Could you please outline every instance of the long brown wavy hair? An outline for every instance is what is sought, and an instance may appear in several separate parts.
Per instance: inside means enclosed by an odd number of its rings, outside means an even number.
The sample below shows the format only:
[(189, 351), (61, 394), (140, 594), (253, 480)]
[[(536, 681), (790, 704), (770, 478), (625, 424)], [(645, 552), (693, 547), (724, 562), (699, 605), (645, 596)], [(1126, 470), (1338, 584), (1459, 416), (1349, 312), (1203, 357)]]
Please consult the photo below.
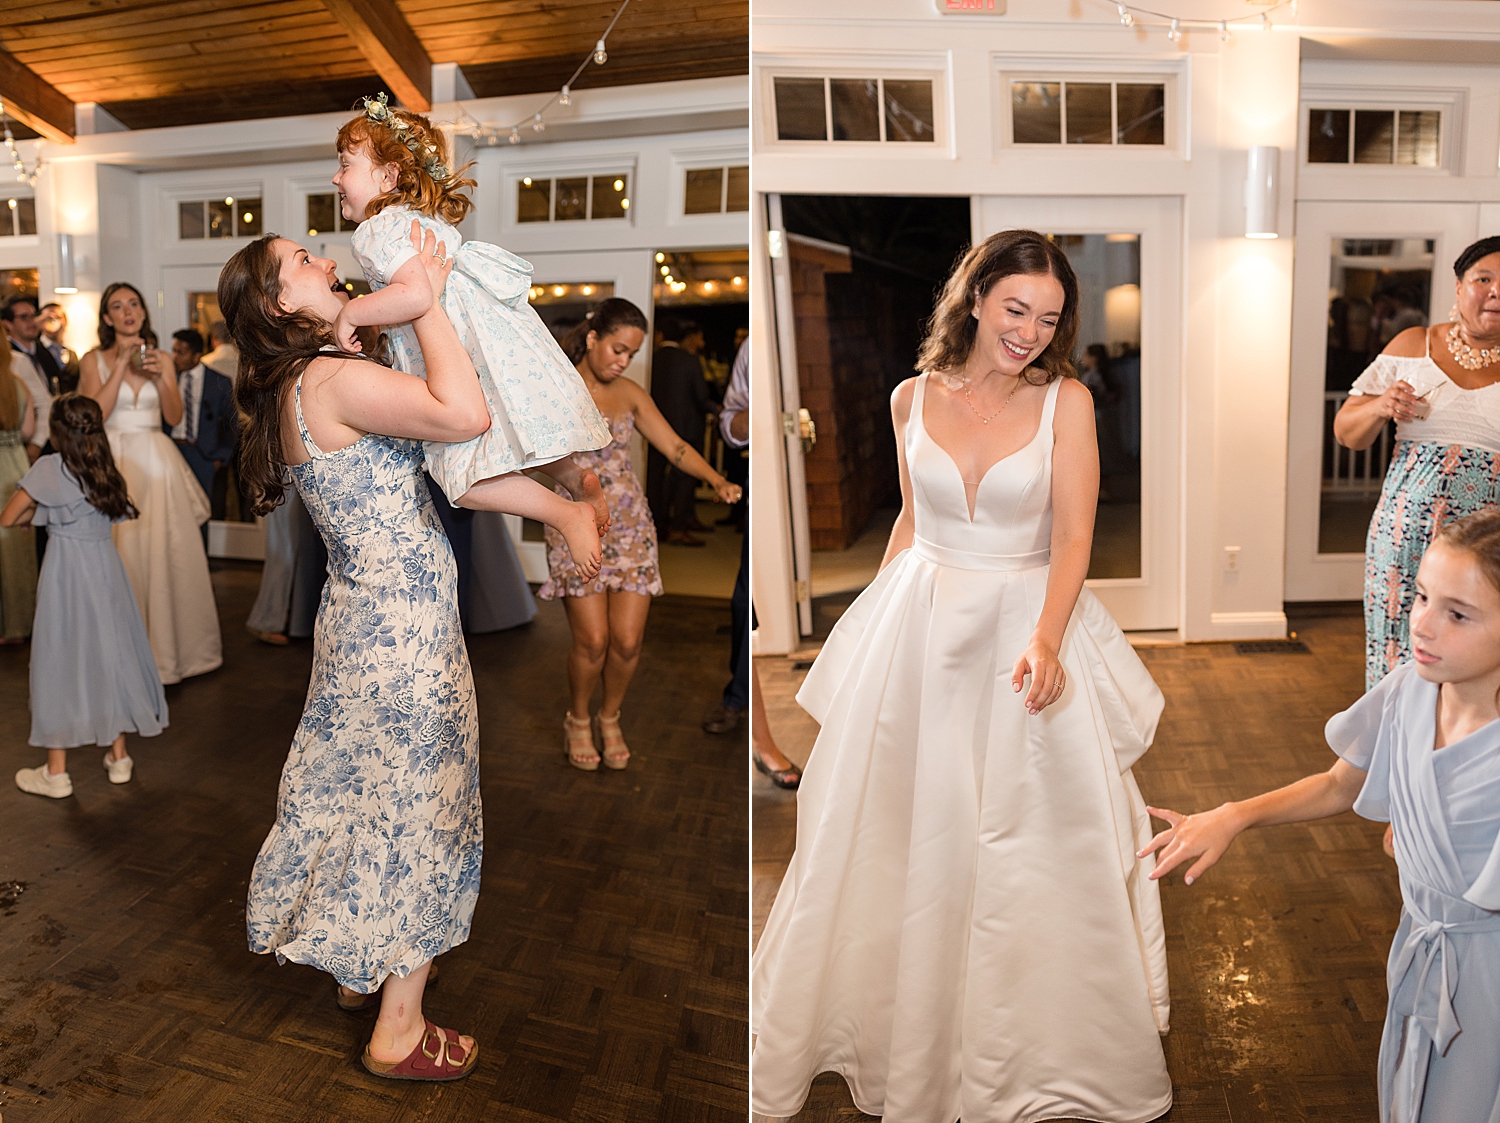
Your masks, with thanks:
[(19, 385), (19, 379), (15, 378), (11, 371), (11, 352), (9, 336), (4, 320), (0, 318), (0, 430), (15, 430), (20, 428), (23, 419), (21, 413), (21, 396), (10, 383), (14, 382)]
[(92, 399), (76, 392), (67, 392), (52, 401), (49, 427), (51, 443), (94, 507), (111, 519), (129, 519), (137, 517), (138, 512), (129, 497), (126, 483), (113, 459), (104, 427), (104, 417), (101, 407)]
[(101, 297), (98, 324), (98, 334), (102, 349), (107, 350), (113, 347), (116, 339), (116, 330), (105, 321), (110, 298), (119, 290), (128, 290), (136, 295), (140, 303), (144, 319), (140, 333), (141, 338), (152, 342), (154, 347), (155, 334), (151, 327), (148, 304), (138, 288), (126, 282), (115, 282), (106, 287)]
[[(338, 152), (351, 151), (362, 144), (368, 145), (374, 165), (394, 164), (398, 169), (397, 183), (392, 191), (378, 196), (368, 204), (363, 218), (373, 217), (389, 206), (403, 204), (418, 212), (456, 225), (466, 217), (474, 203), (460, 191), (476, 187), (478, 182), (463, 175), (473, 166), (472, 162), (452, 172), (441, 182), (428, 173), (416, 155), (388, 125), (373, 121), (362, 113), (342, 127), (337, 135), (336, 148)], [(435, 152), (438, 163), (448, 164), (448, 146), (444, 134), (433, 127), (427, 117), (393, 107), (388, 113), (409, 125), (408, 133)]]
[(625, 328), (636, 328), (644, 333), (649, 329), (645, 314), (633, 303), (622, 298), (609, 298), (600, 303), (586, 319), (570, 329), (561, 342), (561, 347), (570, 362), (576, 366), (584, 357), (588, 348), (587, 336), (592, 330), (600, 340), (616, 331)]
[(302, 312), (287, 313), (279, 304), (281, 264), (272, 246), (281, 236), (270, 232), (242, 249), (227, 262), (220, 275), (216, 296), (227, 327), (239, 350), (240, 366), (235, 388), (236, 402), (244, 420), (239, 439), (239, 474), (257, 515), (267, 514), (282, 501), (289, 479), (281, 437), (282, 409), (285, 395), (312, 359), (333, 342), (332, 324)]
[(994, 235), (965, 253), (945, 284), (928, 324), (927, 332), (918, 355), (918, 368), (924, 371), (955, 372), (969, 359), (976, 337), (975, 307), (997, 282), (1012, 275), (1051, 275), (1065, 291), (1063, 308), (1052, 341), (1030, 364), (1046, 372), (1042, 385), (1061, 377), (1077, 377), (1071, 359), (1079, 326), (1079, 291), (1076, 277), (1065, 254), (1048, 237), (1031, 230), (1009, 230)]

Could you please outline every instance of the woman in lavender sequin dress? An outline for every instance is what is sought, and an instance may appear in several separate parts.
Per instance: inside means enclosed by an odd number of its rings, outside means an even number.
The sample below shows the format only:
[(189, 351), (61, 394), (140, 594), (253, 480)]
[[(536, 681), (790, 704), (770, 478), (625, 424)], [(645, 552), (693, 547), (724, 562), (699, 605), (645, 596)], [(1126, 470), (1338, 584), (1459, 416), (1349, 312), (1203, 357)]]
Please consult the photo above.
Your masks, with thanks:
[[(613, 441), (602, 450), (574, 454), (575, 461), (598, 475), (610, 508), (612, 524), (601, 540), (602, 568), (591, 582), (579, 579), (561, 534), (548, 527), (546, 533), (549, 579), (537, 593), (543, 599), (563, 599), (573, 639), (568, 661), (570, 708), (564, 723), (564, 747), (571, 765), (585, 771), (625, 768), (630, 754), (619, 725), (621, 705), (637, 664), (651, 598), (662, 593), (654, 521), (630, 458), (630, 438), (635, 429), (674, 465), (713, 486), (722, 501), (734, 503), (742, 490), (719, 475), (665, 420), (644, 388), (623, 375), (645, 338), (647, 322), (640, 310), (628, 301), (614, 297), (604, 303), (564, 341), (564, 348), (610, 426)], [(604, 698), (592, 724), (588, 716), (591, 699), (602, 678)]]

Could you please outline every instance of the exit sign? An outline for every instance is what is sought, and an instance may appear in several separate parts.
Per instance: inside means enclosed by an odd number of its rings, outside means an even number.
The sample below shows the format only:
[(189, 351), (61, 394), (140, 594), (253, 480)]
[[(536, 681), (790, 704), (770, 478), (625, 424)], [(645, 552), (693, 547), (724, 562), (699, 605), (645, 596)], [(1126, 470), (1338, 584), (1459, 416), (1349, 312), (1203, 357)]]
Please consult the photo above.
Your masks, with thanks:
[(944, 14), (977, 15), (1004, 15), (1006, 8), (1006, 0), (933, 0), (939, 13)]

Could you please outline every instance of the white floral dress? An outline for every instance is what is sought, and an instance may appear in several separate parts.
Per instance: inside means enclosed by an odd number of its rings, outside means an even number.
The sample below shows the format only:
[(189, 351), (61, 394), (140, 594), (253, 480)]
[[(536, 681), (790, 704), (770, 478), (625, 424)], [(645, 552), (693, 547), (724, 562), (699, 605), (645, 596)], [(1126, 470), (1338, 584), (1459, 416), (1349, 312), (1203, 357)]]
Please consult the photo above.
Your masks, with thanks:
[[(372, 289), (381, 290), (416, 252), (409, 239), (413, 218), (445, 245), (455, 265), (440, 300), (476, 368), (491, 419), (490, 430), (473, 440), (454, 444), (426, 443), (427, 470), (453, 503), (479, 480), (550, 463), (575, 452), (598, 449), (610, 444), (611, 434), (582, 380), (528, 300), (533, 267), (523, 259), (489, 243), (466, 241), (454, 226), (403, 206), (394, 206), (361, 223), (351, 239), (351, 249)], [(388, 327), (393, 367), (425, 378), (425, 366), (411, 324)]]
[(420, 443), (372, 434), (332, 454), (318, 450), (301, 419), (300, 379), (295, 389), (298, 423), (311, 460), (290, 469), (296, 487), (329, 548), (329, 571), (314, 635), (314, 664), (305, 708), (281, 777), (276, 821), (255, 862), (246, 905), (250, 950), (318, 967), (352, 990), (370, 994), (392, 973), (400, 977), (467, 939), (479, 888), (482, 841), (475, 693), (457, 609), (456, 566), (423, 479)]

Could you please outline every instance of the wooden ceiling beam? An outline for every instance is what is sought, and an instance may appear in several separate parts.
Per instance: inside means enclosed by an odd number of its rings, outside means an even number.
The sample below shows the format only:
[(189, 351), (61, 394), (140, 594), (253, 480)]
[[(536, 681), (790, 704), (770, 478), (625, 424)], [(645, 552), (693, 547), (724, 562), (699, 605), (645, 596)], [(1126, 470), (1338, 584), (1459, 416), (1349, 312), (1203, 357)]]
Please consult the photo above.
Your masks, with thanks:
[(0, 50), (0, 96), (4, 101), (7, 112), (49, 140), (66, 144), (75, 142), (75, 107), (71, 100), (7, 52)]
[(323, 0), (324, 5), (343, 27), (360, 51), (390, 88), (391, 93), (406, 107), (419, 112), (431, 110), (432, 62), (421, 42), (393, 0)]

